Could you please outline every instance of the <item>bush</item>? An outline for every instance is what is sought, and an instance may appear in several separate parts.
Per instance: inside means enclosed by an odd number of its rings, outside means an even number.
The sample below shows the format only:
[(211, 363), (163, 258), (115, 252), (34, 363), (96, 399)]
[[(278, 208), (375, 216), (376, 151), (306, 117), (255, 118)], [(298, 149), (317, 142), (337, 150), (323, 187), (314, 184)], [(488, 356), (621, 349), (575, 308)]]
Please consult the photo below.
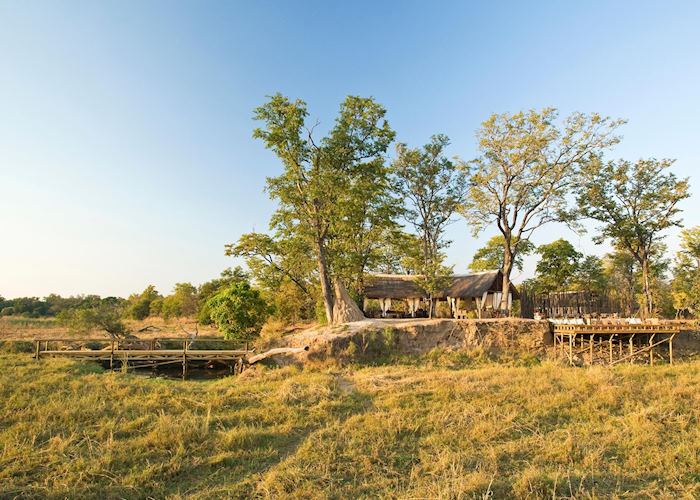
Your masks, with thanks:
[(206, 302), (211, 311), (211, 317), (221, 333), (228, 339), (234, 339), (244, 341), (250, 340), (258, 336), (264, 324), (270, 313), (270, 308), (261, 296), (259, 291), (251, 287), (250, 283), (243, 281), (237, 281), (220, 290)]

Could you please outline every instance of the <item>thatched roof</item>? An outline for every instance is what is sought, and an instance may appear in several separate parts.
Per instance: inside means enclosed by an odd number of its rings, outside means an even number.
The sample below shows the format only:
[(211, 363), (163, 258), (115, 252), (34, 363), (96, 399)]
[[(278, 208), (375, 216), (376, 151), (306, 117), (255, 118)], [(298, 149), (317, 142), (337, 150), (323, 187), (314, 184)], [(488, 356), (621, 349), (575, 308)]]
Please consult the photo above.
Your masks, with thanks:
[[(368, 278), (365, 288), (365, 296), (370, 299), (377, 298), (405, 299), (410, 298), (427, 298), (428, 294), (416, 282), (419, 276), (413, 275), (375, 274)], [(438, 294), (438, 298), (452, 297), (465, 299), (475, 297), (480, 297), (486, 292), (501, 292), (502, 274), (499, 270), (462, 275), (456, 275), (451, 278), (452, 283)], [(511, 290), (514, 298), (519, 298), (518, 292), (511, 283)]]

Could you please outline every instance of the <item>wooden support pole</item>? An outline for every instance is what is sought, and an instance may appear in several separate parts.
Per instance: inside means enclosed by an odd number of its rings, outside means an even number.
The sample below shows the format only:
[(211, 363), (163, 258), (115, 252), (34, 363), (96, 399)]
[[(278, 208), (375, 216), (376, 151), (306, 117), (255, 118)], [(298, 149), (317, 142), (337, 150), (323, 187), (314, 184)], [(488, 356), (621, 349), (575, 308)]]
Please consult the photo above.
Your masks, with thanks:
[(594, 363), (594, 335), (589, 336), (589, 348), (590, 364), (593, 365)]
[(629, 339), (629, 352), (630, 364), (634, 363), (633, 362), (634, 344), (634, 340), (635, 334), (632, 334)]
[(569, 353), (568, 353), (570, 365), (573, 365), (573, 342), (574, 338), (572, 334), (570, 332), (569, 335)]
[(609, 338), (608, 343), (609, 341), (609, 361), (611, 365), (613, 361), (613, 339), (614, 335), (610, 335)]
[(673, 342), (675, 335), (676, 334), (672, 334), (669, 340), (669, 360), (670, 364), (673, 364)]
[(113, 370), (114, 352), (115, 342), (113, 339), (111, 342), (110, 362), (110, 370)]
[(182, 366), (182, 379), (185, 380), (187, 375), (187, 341), (183, 341), (183, 345)]
[(653, 348), (654, 346), (653, 341), (655, 334), (652, 334), (649, 338), (648, 342), (650, 347), (649, 352), (650, 366), (654, 366), (654, 359)]
[(40, 341), (36, 340), (35, 343), (35, 359), (38, 360), (40, 359)]
[(618, 341), (619, 354), (618, 352), (619, 357), (622, 357), (623, 355), (623, 341), (622, 336), (619, 336)]

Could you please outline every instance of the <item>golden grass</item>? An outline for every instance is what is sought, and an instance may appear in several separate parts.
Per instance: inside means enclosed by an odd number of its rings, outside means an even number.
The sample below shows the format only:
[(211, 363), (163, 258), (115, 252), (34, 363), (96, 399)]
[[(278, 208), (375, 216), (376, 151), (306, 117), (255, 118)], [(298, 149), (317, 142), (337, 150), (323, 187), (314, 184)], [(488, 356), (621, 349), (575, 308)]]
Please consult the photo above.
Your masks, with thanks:
[[(71, 338), (79, 339), (84, 338), (108, 338), (104, 331), (96, 330), (91, 332), (75, 333), (60, 325), (55, 318), (44, 318), (36, 319), (8, 316), (0, 318), (0, 340), (21, 340)], [(125, 320), (127, 328), (131, 333), (135, 333), (141, 338), (162, 338), (185, 337), (194, 332), (196, 327), (196, 320), (192, 318), (176, 318), (168, 320), (158, 317), (150, 317), (143, 320)], [(199, 336), (214, 337), (222, 337), (214, 325), (198, 325)], [(145, 327), (152, 327), (147, 330), (138, 332)]]
[(0, 497), (99, 498), (217, 498), (221, 497), (332, 498), (381, 497), (415, 498), (546, 497), (699, 497), (700, 493), (700, 362), (650, 368), (639, 366), (572, 368), (547, 363), (537, 366), (503, 366), (487, 362), (467, 369), (397, 365), (308, 370), (291, 368), (251, 370), (240, 377), (209, 381), (180, 381), (101, 371), (96, 366), (56, 359), (37, 362), (25, 354), (1, 354), (0, 359)]

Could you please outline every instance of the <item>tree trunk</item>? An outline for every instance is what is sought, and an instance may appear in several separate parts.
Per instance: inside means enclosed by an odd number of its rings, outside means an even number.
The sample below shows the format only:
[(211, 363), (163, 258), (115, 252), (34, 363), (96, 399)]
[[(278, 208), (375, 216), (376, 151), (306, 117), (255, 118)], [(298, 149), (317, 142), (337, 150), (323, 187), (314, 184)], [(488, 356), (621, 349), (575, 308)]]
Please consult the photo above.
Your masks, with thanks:
[(654, 309), (653, 298), (651, 289), (650, 278), (649, 259), (647, 255), (642, 255), (642, 272), (643, 284), (644, 302), (644, 306), (642, 309), (643, 319), (648, 319), (653, 313)]
[(504, 253), (502, 273), (503, 274), (502, 287), (502, 293), (501, 297), (500, 310), (509, 314), (508, 295), (510, 291), (510, 284), (511, 286), (510, 276), (513, 266), (513, 254), (507, 242), (504, 248)]
[(333, 322), (333, 306), (334, 302), (329, 273), (328, 272), (326, 255), (324, 246), (322, 241), (319, 238), (316, 242), (317, 247), (319, 278), (321, 288), (321, 292), (327, 319), (329, 324)]

